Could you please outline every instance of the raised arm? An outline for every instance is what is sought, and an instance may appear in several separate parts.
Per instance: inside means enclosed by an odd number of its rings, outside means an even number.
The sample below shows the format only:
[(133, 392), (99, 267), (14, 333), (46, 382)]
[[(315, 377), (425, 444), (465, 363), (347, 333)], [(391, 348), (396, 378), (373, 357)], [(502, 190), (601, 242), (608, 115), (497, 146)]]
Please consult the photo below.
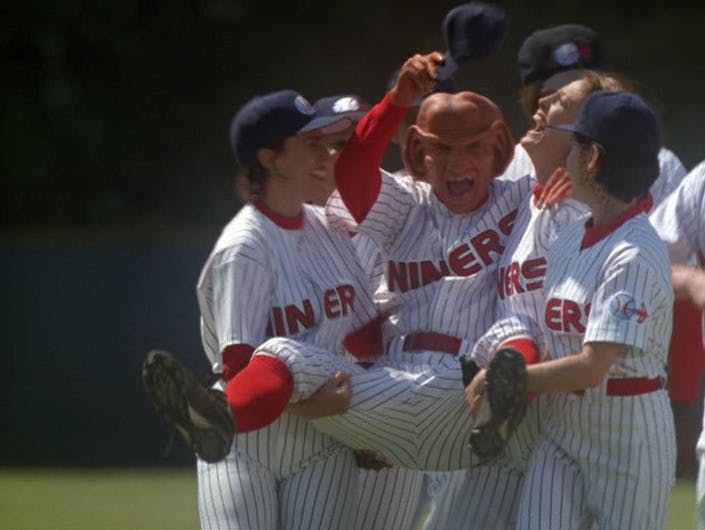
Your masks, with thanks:
[(347, 208), (358, 223), (363, 221), (377, 199), (381, 186), (381, 177), (379, 168), (388, 145), (405, 117), (410, 107), (419, 99), (431, 92), (435, 86), (438, 67), (443, 62), (443, 57), (440, 53), (434, 52), (427, 55), (415, 55), (407, 60), (402, 67), (395, 87), (360, 121), (337, 161), (335, 171), (337, 188)]

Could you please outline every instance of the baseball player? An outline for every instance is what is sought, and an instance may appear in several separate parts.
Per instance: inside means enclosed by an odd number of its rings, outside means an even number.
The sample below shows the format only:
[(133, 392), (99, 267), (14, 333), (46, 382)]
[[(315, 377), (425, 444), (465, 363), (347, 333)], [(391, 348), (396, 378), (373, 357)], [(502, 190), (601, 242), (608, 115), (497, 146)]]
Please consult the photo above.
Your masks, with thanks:
[[(664, 385), (672, 316), (673, 293), (667, 252), (644, 212), (650, 185), (657, 176), (661, 126), (653, 110), (641, 99), (630, 93), (598, 91), (587, 99), (574, 125), (553, 127), (574, 132), (568, 162), (574, 198), (589, 206), (591, 217), (586, 221), (578, 221), (561, 232), (549, 251), (544, 287), (546, 303), (542, 321), (549, 360), (528, 366), (528, 389), (549, 394), (541, 438), (530, 460), (519, 509), (518, 528), (658, 528), (663, 527), (675, 471), (675, 442), (672, 414)], [(471, 403), (484, 393), (483, 371), (466, 390)]]
[[(236, 115), (231, 128), (231, 139), (238, 163), (247, 168), (254, 197), (224, 229), (204, 267), (197, 286), (203, 343), (215, 373), (221, 374), (225, 395), (204, 390), (174, 371), (175, 360), (161, 352), (151, 353), (144, 367), (145, 384), (155, 404), (177, 426), (198, 455), (199, 515), (203, 528), (350, 528), (352, 524), (357, 482), (349, 479), (357, 472), (353, 453), (339, 442), (314, 429), (304, 416), (314, 413), (302, 403), (290, 410), (288, 396), (280, 400), (276, 367), (265, 357), (249, 360), (256, 346), (272, 335), (289, 335), (341, 354), (360, 346), (367, 354), (381, 351), (380, 335), (366, 325), (377, 318), (366, 276), (357, 260), (348, 232), (330, 226), (321, 208), (307, 205), (328, 191), (334, 156), (324, 136), (348, 128), (350, 121), (337, 116), (320, 116), (301, 95), (287, 89), (250, 100)], [(316, 414), (344, 412), (349, 400), (349, 385), (344, 374), (337, 374), (318, 394)], [(226, 399), (238, 419), (236, 426), (228, 416), (219, 416), (220, 429), (206, 433), (201, 427), (207, 416), (208, 406)], [(241, 404), (251, 386), (266, 393), (256, 406), (244, 411)], [(239, 376), (246, 365), (252, 378)], [(230, 391), (237, 378), (237, 393)]]
[[(674, 289), (677, 298), (692, 300), (697, 307), (705, 308), (705, 273), (702, 269), (705, 265), (705, 160), (691, 171), (675, 191), (660, 204), (650, 215), (651, 222), (667, 245), (672, 265), (672, 276)], [(697, 485), (697, 527), (701, 529), (705, 528), (705, 431), (701, 431), (696, 450), (699, 466)], [(692, 254), (697, 256), (698, 268), (688, 266)], [(697, 348), (693, 346), (686, 354), (691, 357)], [(705, 324), (701, 324), (703, 331), (703, 344), (705, 344)]]
[[(538, 362), (541, 355), (537, 345), (541, 343), (539, 323), (542, 319), (544, 303), (543, 288), (548, 250), (560, 231), (575, 220), (585, 216), (588, 211), (583, 204), (568, 198), (551, 207), (543, 206), (540, 202), (551, 182), (558, 176), (565, 178), (567, 171), (561, 162), (566, 159), (570, 148), (570, 138), (562, 132), (553, 130), (551, 126), (572, 123), (582, 105), (589, 95), (598, 90), (616, 90), (618, 80), (606, 75), (590, 74), (561, 88), (556, 92), (543, 97), (534, 116), (534, 128), (527, 132), (519, 144), (532, 158), (531, 171), (535, 171), (536, 185), (531, 195), (527, 196), (521, 206), (510, 238), (499, 262), (499, 275), (497, 289), (496, 321), (477, 343), (471, 356), (478, 366), (485, 368), (495, 351), (509, 345), (523, 352), (527, 364)], [(505, 451), (518, 471), (524, 473), (529, 456), (535, 445), (540, 428), (542, 408), (538, 400), (533, 400), (529, 406), (526, 417), (508, 441)], [(462, 512), (465, 506), (453, 499), (443, 499), (441, 511)], [(520, 488), (514, 493), (518, 501)], [(462, 489), (465, 485), (461, 483), (455, 487)]]
[[(521, 85), (520, 100), (521, 106), (527, 116), (532, 116), (536, 110), (539, 98), (554, 91), (589, 71), (603, 72), (608, 66), (607, 55), (602, 41), (594, 29), (579, 24), (563, 24), (535, 31), (525, 39), (518, 52), (517, 58)], [(705, 349), (697, 362), (683, 356), (686, 349), (682, 345), (691, 344), (699, 334), (700, 322), (702, 313), (687, 300), (680, 300), (674, 307), (674, 321), (680, 324), (674, 327), (669, 354), (669, 391), (676, 420), (679, 447), (688, 447), (695, 442), (695, 434), (690, 427), (697, 403), (705, 367)], [(675, 189), (686, 175), (686, 169), (676, 154), (663, 146), (659, 152), (659, 175), (650, 189), (654, 204), (658, 204)], [(517, 146), (514, 159), (506, 174), (508, 178), (523, 176), (530, 161), (522, 146)], [(687, 470), (691, 459), (684, 455), (690, 455), (679, 450), (678, 469)], [(620, 75), (620, 83), (624, 90), (633, 92), (636, 87), (624, 77)]]

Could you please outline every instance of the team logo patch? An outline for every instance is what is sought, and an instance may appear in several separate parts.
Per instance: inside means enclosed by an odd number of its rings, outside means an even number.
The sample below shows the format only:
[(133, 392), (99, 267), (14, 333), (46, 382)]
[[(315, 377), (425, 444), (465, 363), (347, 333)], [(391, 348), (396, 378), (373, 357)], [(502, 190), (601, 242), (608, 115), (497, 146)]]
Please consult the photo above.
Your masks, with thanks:
[(315, 111), (312, 105), (302, 96), (298, 95), (294, 101), (294, 105), (298, 112), (305, 115), (314, 115)]
[(608, 303), (610, 314), (619, 320), (628, 321), (636, 318), (637, 323), (641, 324), (649, 317), (648, 313), (644, 303), (639, 304), (632, 295), (626, 292), (621, 291), (612, 296)]
[(360, 105), (356, 98), (347, 96), (336, 100), (333, 106), (333, 111), (336, 113), (359, 111)]
[(560, 46), (553, 51), (553, 57), (556, 63), (562, 66), (570, 66), (575, 64), (580, 59), (580, 51), (574, 43), (570, 42)]

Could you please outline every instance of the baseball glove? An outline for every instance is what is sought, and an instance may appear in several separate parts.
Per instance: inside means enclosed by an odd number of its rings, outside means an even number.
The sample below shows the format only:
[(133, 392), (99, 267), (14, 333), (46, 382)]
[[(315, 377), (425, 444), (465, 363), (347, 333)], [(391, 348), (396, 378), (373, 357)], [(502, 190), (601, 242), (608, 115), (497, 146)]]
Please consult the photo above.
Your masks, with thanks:
[(472, 450), (483, 460), (494, 458), (500, 454), (509, 438), (526, 413), (527, 401), (527, 373), (525, 360), (519, 352), (512, 348), (503, 348), (497, 352), (490, 362), (486, 374), (486, 387), (485, 400), (487, 407), (486, 417), (478, 420), (471, 432), (470, 443)]

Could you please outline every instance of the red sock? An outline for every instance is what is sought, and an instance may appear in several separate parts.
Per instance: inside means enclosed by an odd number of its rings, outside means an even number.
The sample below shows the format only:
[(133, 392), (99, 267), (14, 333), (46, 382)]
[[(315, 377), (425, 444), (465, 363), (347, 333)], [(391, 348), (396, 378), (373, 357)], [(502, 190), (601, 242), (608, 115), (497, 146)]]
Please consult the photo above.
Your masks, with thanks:
[[(515, 339), (503, 344), (502, 346), (511, 347), (517, 350), (524, 358), (527, 365), (535, 364), (540, 361), (540, 350), (533, 340), (526, 338), (518, 338), (520, 339)], [(527, 394), (528, 401), (531, 402), (535, 397), (535, 392), (529, 391)]]
[(284, 363), (273, 357), (266, 355), (258, 355), (253, 357), (247, 366), (233, 377), (227, 386), (225, 391), (228, 401), (235, 415), (238, 433), (245, 433), (260, 429), (270, 424), (279, 418), (289, 403), (293, 390), (293, 378), (290, 371)]

